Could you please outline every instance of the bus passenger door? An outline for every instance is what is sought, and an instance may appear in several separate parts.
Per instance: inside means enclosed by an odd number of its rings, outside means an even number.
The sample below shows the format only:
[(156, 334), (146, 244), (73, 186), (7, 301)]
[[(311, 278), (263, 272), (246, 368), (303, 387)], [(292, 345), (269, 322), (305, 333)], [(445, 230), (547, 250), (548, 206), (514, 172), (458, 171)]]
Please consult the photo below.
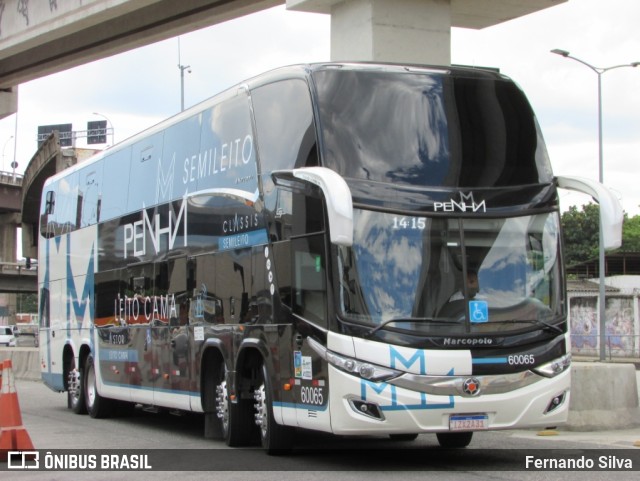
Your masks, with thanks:
[(291, 239), (292, 271), (292, 285), (291, 302), (294, 315), (294, 327), (292, 344), (296, 406), (297, 426), (326, 431), (330, 431), (330, 419), (328, 407), (329, 393), (328, 374), (326, 362), (309, 346), (307, 339), (311, 338), (323, 342), (323, 333), (327, 326), (328, 310), (325, 237), (322, 233)]
[(154, 395), (154, 404), (188, 410), (190, 406), (189, 399), (189, 392), (192, 387), (190, 381), (191, 374), (188, 320), (189, 303), (187, 289), (187, 259), (184, 257), (170, 260), (157, 264), (154, 287), (154, 330), (156, 334), (156, 340), (154, 344), (154, 356), (157, 360), (159, 372), (156, 381)]

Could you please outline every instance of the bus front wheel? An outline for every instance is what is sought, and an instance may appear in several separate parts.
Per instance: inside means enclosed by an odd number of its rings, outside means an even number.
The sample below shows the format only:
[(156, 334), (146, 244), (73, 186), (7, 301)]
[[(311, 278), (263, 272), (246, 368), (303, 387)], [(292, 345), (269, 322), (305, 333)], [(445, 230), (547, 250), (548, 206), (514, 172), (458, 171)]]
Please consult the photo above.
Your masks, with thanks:
[(293, 436), (294, 432), (292, 427), (281, 425), (275, 421), (273, 413), (273, 407), (272, 386), (266, 366), (263, 363), (259, 384), (254, 394), (256, 414), (255, 421), (259, 428), (262, 447), (266, 450), (268, 454), (276, 454), (285, 453), (291, 449), (293, 442)]
[(463, 448), (469, 445), (473, 436), (473, 432), (447, 432), (443, 433), (436, 433), (437, 438), (439, 443), (441, 447), (446, 448)]

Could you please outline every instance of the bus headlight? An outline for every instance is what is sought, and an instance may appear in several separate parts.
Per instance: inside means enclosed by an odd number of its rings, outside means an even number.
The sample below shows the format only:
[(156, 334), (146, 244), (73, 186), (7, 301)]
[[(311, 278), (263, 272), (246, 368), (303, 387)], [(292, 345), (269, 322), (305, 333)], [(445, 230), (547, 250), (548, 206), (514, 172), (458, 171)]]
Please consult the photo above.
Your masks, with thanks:
[(379, 382), (388, 380), (403, 374), (396, 370), (361, 361), (329, 351), (327, 348), (311, 338), (307, 338), (310, 347), (331, 365), (347, 373), (361, 377), (368, 380)]
[(547, 363), (532, 369), (536, 373), (546, 377), (554, 377), (563, 372), (569, 368), (571, 364), (571, 355), (572, 354), (568, 353), (559, 358), (553, 360)]

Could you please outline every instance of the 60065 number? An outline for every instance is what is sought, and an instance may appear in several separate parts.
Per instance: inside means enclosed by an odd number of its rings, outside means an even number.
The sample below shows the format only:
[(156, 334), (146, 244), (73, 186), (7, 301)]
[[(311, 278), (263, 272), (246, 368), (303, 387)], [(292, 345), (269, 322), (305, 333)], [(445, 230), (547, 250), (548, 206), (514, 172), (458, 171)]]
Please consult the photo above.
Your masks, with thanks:
[(535, 358), (533, 354), (528, 354), (524, 355), (509, 355), (507, 360), (509, 365), (531, 365), (535, 363)]
[(322, 405), (324, 401), (323, 387), (312, 387), (302, 386), (301, 389), (301, 401), (303, 404)]

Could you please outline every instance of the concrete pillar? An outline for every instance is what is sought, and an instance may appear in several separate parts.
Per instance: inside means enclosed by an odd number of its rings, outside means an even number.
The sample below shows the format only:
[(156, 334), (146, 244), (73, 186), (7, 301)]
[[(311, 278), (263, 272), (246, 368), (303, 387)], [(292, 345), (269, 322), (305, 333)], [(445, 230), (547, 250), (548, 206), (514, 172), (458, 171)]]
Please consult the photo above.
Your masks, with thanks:
[(331, 13), (331, 61), (371, 61), (444, 65), (450, 65), (451, 0), (287, 0), (287, 9), (318, 12), (322, 11)]
[[(10, 214), (6, 215), (0, 215), (0, 262), (15, 263), (17, 256), (16, 252), (17, 240), (17, 231), (14, 219), (14, 215)], [(17, 299), (16, 294), (0, 293), (0, 325), (12, 324), (15, 318)]]
[(8, 89), (0, 89), (0, 119), (4, 118), (17, 112), (18, 87), (13, 87)]
[[(17, 256), (16, 252), (17, 244), (17, 229), (15, 223), (10, 223), (0, 222), (0, 262), (15, 263)], [(7, 217), (5, 216), (0, 216), (0, 220)]]

